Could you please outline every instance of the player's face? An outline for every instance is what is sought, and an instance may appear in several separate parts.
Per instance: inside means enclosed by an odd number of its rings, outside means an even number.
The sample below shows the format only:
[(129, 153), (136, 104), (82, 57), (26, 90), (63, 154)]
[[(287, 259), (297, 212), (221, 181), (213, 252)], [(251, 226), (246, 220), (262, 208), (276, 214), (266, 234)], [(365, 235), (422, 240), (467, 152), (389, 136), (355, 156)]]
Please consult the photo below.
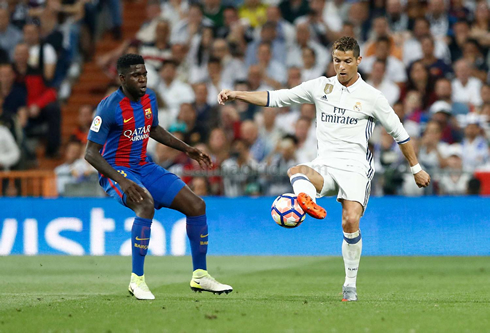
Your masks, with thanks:
[(140, 64), (136, 65), (132, 65), (127, 71), (124, 75), (120, 75), (121, 82), (123, 86), (133, 97), (140, 98), (146, 94), (147, 78), (147, 72), (146, 68), (144, 64)]
[(347, 85), (354, 82), (357, 78), (357, 73), (358, 67), (361, 61), (362, 57), (360, 56), (356, 58), (351, 50), (346, 52), (338, 50), (333, 51), (333, 62), (335, 71), (338, 79), (341, 84)]

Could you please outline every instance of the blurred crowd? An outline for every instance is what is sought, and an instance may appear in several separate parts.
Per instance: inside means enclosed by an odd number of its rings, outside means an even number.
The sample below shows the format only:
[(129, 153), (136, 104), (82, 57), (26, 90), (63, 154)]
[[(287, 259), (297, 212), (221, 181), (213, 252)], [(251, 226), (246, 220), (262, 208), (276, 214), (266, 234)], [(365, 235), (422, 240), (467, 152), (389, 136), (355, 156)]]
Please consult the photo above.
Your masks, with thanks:
[[(358, 39), (363, 57), (359, 70), (364, 80), (384, 93), (412, 138), (421, 164), (433, 177), (432, 187), (422, 190), (417, 188), (407, 165), (396, 144), (381, 126), (377, 126), (370, 143), (374, 155), (377, 174), (373, 186), (373, 195), (479, 194), (481, 185), (474, 172), (489, 170), (490, 108), (489, 68), (490, 64), (490, 0), (372, 0), (368, 1), (338, 0), (205, 0), (198, 2), (183, 0), (147, 0), (146, 20), (133, 38), (121, 41), (118, 48), (95, 59), (102, 70), (114, 82), (107, 89), (107, 95), (119, 87), (115, 66), (118, 57), (126, 53), (138, 53), (144, 57), (148, 74), (148, 87), (155, 91), (159, 100), (159, 123), (180, 139), (211, 154), (214, 165), (212, 170), (204, 171), (184, 154), (149, 140), (149, 154), (154, 161), (180, 176), (198, 195), (277, 195), (291, 190), (286, 171), (291, 166), (316, 158), (315, 111), (313, 104), (276, 109), (257, 107), (238, 101), (222, 106), (217, 105), (217, 94), (222, 89), (258, 91), (289, 88), (322, 75), (335, 76), (331, 59), (331, 44), (342, 35)], [(47, 64), (51, 53), (59, 55), (58, 49), (44, 54), (32, 46), (39, 45), (39, 35), (47, 46), (46, 35), (52, 25), (42, 23), (45, 15), (40, 15), (40, 25), (23, 23), (23, 31), (16, 27), (16, 11), (10, 6), (11, 27), (16, 29), (19, 42), (4, 47), (3, 31), (7, 31), (0, 21), (0, 46), (10, 52), (11, 65), (0, 66), (0, 88), (6, 102), (5, 86), (11, 89), (21, 76), (16, 63), (25, 59), (19, 53), (30, 51), (38, 63), (46, 63), (36, 72), (49, 90), (64, 80)], [(60, 175), (59, 191), (62, 195), (66, 183), (78, 183), (93, 171), (82, 164), (72, 150), (83, 148), (95, 106), (84, 106), (80, 111), (80, 128), (72, 137), (66, 150), (66, 163), (56, 170)], [(28, 104), (24, 113), (17, 111), (25, 130), (37, 116), (47, 121), (47, 126), (60, 126), (48, 114), (57, 114), (52, 103), (32, 108)], [(47, 152), (52, 153), (59, 145), (59, 137), (50, 133)], [(90, 43), (77, 43), (86, 47), (72, 52), (80, 54), (90, 53)], [(48, 0), (40, 9), (48, 12), (51, 4), (61, 0)], [(79, 30), (88, 25), (87, 20), (77, 17)], [(115, 19), (113, 31), (117, 36), (120, 26)], [(8, 16), (8, 8), (0, 16)], [(33, 37), (25, 36), (31, 29)], [(93, 2), (80, 1), (86, 6)], [(4, 101), (4, 114), (8, 112)]]

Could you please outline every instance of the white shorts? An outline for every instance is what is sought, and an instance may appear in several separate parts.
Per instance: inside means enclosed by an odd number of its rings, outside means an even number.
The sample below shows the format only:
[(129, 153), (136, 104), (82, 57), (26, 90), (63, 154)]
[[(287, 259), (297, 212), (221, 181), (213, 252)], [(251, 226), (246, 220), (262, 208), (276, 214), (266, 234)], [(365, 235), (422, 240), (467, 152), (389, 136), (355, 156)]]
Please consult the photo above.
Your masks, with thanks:
[(324, 196), (332, 196), (337, 195), (337, 201), (344, 199), (346, 200), (359, 202), (365, 210), (369, 199), (371, 188), (371, 179), (359, 172), (349, 171), (327, 166), (323, 161), (317, 158), (311, 162), (299, 164), (309, 167), (318, 172), (324, 178), (323, 187), (320, 193), (317, 193), (317, 197), (320, 198)]

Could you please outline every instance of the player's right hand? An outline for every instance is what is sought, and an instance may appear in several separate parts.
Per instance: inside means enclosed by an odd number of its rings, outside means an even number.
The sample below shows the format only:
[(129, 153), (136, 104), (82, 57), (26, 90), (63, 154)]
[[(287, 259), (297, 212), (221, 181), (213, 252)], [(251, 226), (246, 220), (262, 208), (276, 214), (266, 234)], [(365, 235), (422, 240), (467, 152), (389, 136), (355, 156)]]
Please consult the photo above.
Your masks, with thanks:
[(430, 179), (431, 181), (429, 174), (423, 170), (420, 171), (414, 175), (414, 178), (416, 183), (419, 188), (426, 187), (430, 184)]
[(236, 98), (236, 92), (228, 89), (223, 89), (218, 95), (217, 100), (218, 98), (218, 102), (220, 105), (224, 105), (226, 102), (230, 102), (235, 100)]
[(146, 195), (145, 190), (134, 182), (130, 180), (125, 178), (124, 180), (119, 182), (119, 184), (124, 193), (127, 195), (127, 199), (133, 202), (137, 203), (141, 202)]

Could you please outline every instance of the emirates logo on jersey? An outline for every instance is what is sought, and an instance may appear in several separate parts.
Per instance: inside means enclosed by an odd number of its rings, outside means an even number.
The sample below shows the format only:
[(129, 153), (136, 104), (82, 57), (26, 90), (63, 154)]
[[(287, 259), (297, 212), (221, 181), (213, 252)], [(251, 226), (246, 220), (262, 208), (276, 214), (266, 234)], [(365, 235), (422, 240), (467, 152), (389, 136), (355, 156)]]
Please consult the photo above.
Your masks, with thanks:
[(131, 140), (132, 142), (139, 141), (149, 138), (151, 125), (147, 125), (147, 126), (137, 128), (133, 130), (128, 130), (124, 131), (123, 135)]

